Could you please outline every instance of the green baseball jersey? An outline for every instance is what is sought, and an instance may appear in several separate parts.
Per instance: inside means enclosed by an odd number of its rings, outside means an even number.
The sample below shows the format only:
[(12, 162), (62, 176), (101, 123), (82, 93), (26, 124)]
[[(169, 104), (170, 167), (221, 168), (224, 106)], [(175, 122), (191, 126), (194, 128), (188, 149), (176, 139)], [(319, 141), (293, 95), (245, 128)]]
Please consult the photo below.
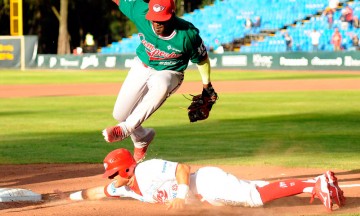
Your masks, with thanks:
[(156, 34), (153, 29), (151, 21), (147, 20), (145, 16), (148, 10), (148, 4), (142, 0), (121, 0), (119, 7), (122, 12), (136, 25), (141, 42), (136, 51), (137, 55), (144, 64), (157, 70), (172, 70), (182, 72), (186, 69), (190, 60), (194, 63), (199, 63), (207, 58), (207, 51), (199, 34), (199, 30), (192, 24), (176, 16), (173, 23), (174, 30), (170, 36), (163, 37)]

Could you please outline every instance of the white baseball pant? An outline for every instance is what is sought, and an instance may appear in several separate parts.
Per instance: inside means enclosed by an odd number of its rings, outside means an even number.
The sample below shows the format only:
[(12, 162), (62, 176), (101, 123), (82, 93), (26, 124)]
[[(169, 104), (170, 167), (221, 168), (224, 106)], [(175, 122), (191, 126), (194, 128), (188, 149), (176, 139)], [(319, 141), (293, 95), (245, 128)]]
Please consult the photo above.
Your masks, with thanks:
[(135, 147), (141, 148), (141, 140), (149, 132), (140, 125), (148, 118), (164, 103), (167, 98), (179, 88), (183, 81), (184, 75), (183, 73), (169, 70), (157, 71), (143, 64), (138, 57), (136, 57), (132, 66), (128, 73), (127, 77), (122, 85), (115, 103), (113, 112), (113, 116), (118, 122), (123, 122), (129, 133), (131, 133), (131, 139), (133, 140)]
[(216, 167), (205, 167), (200, 169), (190, 176), (190, 189), (193, 194), (200, 198), (202, 202), (207, 202), (215, 206), (222, 206), (226, 205), (233, 206), (244, 206), (255, 207), (263, 205), (260, 195), (255, 186), (263, 186), (269, 183), (265, 181), (253, 181), (241, 180), (229, 173), (227, 173), (221, 169)]

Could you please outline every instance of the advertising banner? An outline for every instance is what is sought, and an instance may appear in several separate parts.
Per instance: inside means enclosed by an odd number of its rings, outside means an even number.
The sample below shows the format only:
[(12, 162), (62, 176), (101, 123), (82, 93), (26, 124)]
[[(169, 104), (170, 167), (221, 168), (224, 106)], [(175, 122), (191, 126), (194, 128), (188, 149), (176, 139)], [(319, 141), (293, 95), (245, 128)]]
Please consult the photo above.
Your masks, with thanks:
[(253, 69), (258, 70), (265, 70), (269, 69), (274, 70), (345, 70), (360, 70), (360, 52), (352, 51), (347, 52), (297, 52), (275, 53), (250, 53), (244, 54), (236, 53), (227, 53), (215, 55), (210, 53), (210, 61), (219, 62), (216, 66), (219, 68)]
[[(231, 52), (222, 54), (209, 54), (211, 68), (251, 70), (344, 70), (342, 71), (353, 70), (360, 71), (360, 52), (352, 51), (350, 52), (316, 52), (312, 53), (300, 52), (276, 53), (250, 53), (244, 54)], [(123, 69), (130, 68), (134, 59), (136, 56), (135, 54), (119, 55), (84, 54), (82, 55), (39, 55), (37, 59), (37, 67), (41, 68), (56, 69)], [(188, 68), (196, 68), (196, 66), (190, 62)]]
[(0, 36), (0, 68), (21, 68), (32, 67), (36, 66), (36, 62), (38, 43), (38, 36)]

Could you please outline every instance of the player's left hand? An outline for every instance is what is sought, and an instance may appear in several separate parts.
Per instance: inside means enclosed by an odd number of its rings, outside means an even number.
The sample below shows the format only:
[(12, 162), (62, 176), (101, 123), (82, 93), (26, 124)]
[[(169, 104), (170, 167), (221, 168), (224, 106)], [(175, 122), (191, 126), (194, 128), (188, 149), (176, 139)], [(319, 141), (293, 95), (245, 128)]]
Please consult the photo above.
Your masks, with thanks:
[(193, 96), (192, 101), (192, 102), (188, 108), (188, 115), (190, 122), (195, 122), (199, 120), (203, 120), (207, 119), (213, 106), (218, 99), (218, 96), (211, 84), (206, 88), (203, 88), (202, 94), (197, 95)]
[(186, 199), (176, 198), (170, 203), (169, 202), (169, 206), (168, 204), (167, 210), (173, 209), (177, 210), (180, 209), (184, 209), (185, 207), (185, 200)]

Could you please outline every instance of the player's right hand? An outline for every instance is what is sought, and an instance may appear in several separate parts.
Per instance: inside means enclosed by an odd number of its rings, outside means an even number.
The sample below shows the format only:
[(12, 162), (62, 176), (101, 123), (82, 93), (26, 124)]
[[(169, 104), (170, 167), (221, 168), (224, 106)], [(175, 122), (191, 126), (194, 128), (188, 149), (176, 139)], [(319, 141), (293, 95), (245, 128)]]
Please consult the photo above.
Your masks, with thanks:
[(176, 198), (168, 205), (167, 210), (173, 209), (177, 210), (180, 209), (184, 209), (185, 207), (185, 200), (186, 199)]

